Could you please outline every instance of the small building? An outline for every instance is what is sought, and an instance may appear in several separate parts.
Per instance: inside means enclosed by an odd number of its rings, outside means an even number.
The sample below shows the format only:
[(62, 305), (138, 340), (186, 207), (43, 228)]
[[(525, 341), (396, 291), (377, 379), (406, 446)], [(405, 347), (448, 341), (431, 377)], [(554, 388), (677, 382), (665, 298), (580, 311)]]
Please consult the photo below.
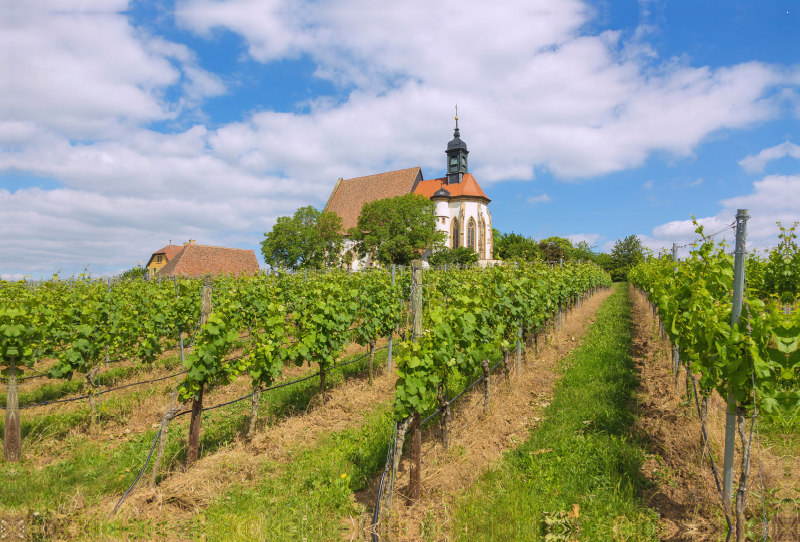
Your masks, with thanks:
[[(171, 244), (171, 239), (170, 243), (152, 254), (146, 266), (149, 278), (157, 275), (160, 269), (169, 263), (183, 248), (183, 246)], [(190, 243), (194, 243), (194, 240), (190, 240)]]
[(216, 275), (231, 275), (238, 276), (244, 274), (250, 275), (260, 273), (260, 268), (254, 250), (250, 249), (239, 249), (195, 244), (195, 240), (190, 240), (159, 270), (158, 275), (165, 277), (179, 276), (193, 277), (197, 278), (207, 274)]
[[(446, 246), (451, 248), (468, 247), (477, 252), (482, 263), (492, 259), (493, 247), (491, 215), (487, 207), (491, 201), (483, 191), (474, 176), (468, 172), (467, 145), (460, 138), (457, 115), (454, 137), (448, 144), (445, 152), (447, 157), (446, 177), (424, 180), (420, 166), (411, 168), (344, 180), (338, 179), (324, 210), (338, 214), (341, 218), (345, 232), (356, 225), (362, 208), (367, 202), (413, 193), (423, 195), (436, 203), (437, 228), (447, 234)], [(372, 265), (369, 255), (362, 261), (353, 258), (351, 265), (354, 269)], [(353, 242), (345, 237), (345, 254), (352, 253)], [(426, 250), (421, 258), (426, 259), (431, 255)]]

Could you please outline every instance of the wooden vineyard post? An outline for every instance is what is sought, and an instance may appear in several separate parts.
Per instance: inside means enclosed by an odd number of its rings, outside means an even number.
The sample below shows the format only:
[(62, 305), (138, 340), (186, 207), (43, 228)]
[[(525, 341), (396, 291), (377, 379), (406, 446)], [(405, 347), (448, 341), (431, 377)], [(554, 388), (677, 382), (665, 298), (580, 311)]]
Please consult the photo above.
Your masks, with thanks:
[(481, 363), (482, 368), (484, 377), (484, 415), (488, 415), (490, 400), (490, 377), (489, 373), (488, 360), (484, 359)]
[(450, 408), (447, 399), (444, 394), (444, 387), (442, 382), (438, 386), (437, 399), (440, 405), (441, 413), (440, 427), (442, 435), (442, 443), (445, 450), (448, 449), (450, 418)]
[[(559, 331), (563, 330), (562, 329), (562, 306), (563, 305), (559, 304), (558, 311), (558, 321)], [(559, 258), (559, 267), (563, 267), (563, 258)]]
[(4, 441), (4, 457), (7, 462), (18, 462), (21, 457), (21, 430), (18, 400), (18, 388), (16, 368), (16, 357), (11, 354), (8, 372)]
[(521, 341), (522, 335), (522, 325), (521, 320), (518, 324), (517, 337), (516, 353), (517, 357), (516, 362), (516, 366), (517, 374), (521, 374), (521, 353), (522, 345)]
[[(393, 337), (392, 338), (393, 332), (390, 330), (388, 339), (387, 356), (387, 373), (388, 375), (391, 371), (392, 357)], [(395, 282), (396, 264), (392, 264), (391, 273), (391, 285), (394, 286)], [(401, 313), (402, 311), (402, 303), (401, 305)]]
[(422, 335), (422, 290), (422, 260), (412, 260), (412, 300), (411, 298), (412, 321), (413, 326), (412, 331), (412, 339), (415, 343)]
[[(189, 445), (187, 457), (187, 468), (197, 461), (199, 446), (200, 422), (201, 418), (204, 387), (202, 385), (197, 395), (193, 400), (189, 434)], [(201, 301), (202, 300), (200, 325), (201, 327), (207, 323), (212, 309), (212, 293), (213, 279), (209, 274), (204, 277)]]
[(417, 501), (420, 499), (421, 469), (421, 414), (415, 411), (413, 415), (412, 428), (411, 462), (409, 496), (412, 501)]
[[(679, 370), (679, 351), (677, 343), (673, 348), (674, 369), (675, 377), (677, 377)], [(673, 243), (673, 247), (672, 251), (673, 261), (676, 262), (678, 261), (677, 255), (678, 251), (677, 243)], [(677, 266), (673, 266), (674, 273), (677, 272)]]
[[(413, 414), (412, 429), (412, 440), (410, 482), (409, 492), (411, 500), (416, 501), (420, 499), (421, 470), (421, 414), (415, 410)], [(417, 342), (422, 335), (422, 260), (412, 260), (412, 267), (412, 320), (413, 324), (412, 333), (412, 341)]]
[(159, 438), (159, 442), (157, 454), (149, 482), (149, 487), (154, 487), (156, 483), (158, 473), (166, 445), (168, 433), (169, 424), (180, 410), (179, 406), (173, 404), (177, 394), (174, 390), (170, 397), (170, 405), (165, 411), (161, 423), (161, 433)]

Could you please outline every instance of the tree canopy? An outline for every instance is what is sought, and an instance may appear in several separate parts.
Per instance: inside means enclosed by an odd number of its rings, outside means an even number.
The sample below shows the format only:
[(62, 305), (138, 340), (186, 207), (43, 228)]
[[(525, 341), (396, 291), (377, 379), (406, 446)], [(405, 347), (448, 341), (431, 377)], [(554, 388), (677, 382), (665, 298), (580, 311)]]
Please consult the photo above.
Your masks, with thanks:
[(279, 217), (270, 232), (265, 234), (265, 239), (261, 244), (265, 262), (271, 266), (292, 269), (315, 268), (338, 265), (343, 244), (342, 225), (341, 218), (337, 214), (325, 211), (319, 211), (310, 205), (297, 210), (292, 217)]
[(644, 260), (644, 247), (639, 238), (635, 235), (631, 235), (616, 241), (610, 256), (610, 266), (606, 269), (610, 274), (613, 281), (627, 281), (628, 272), (636, 265)]
[(360, 213), (356, 227), (349, 229), (348, 234), (355, 243), (354, 248), (360, 259), (370, 254), (383, 265), (393, 264), (408, 265), (414, 259), (419, 258), (421, 252), (429, 247), (433, 252), (445, 242), (446, 234), (436, 228), (435, 204), (429, 199), (417, 194), (407, 194), (402, 196), (373, 201), (365, 204)]
[(459, 247), (452, 249), (448, 247), (442, 247), (431, 255), (429, 262), (432, 266), (440, 266), (446, 264), (450, 265), (454, 264), (469, 265), (478, 263), (479, 259), (479, 254), (472, 249), (467, 247)]
[(493, 239), (494, 243), (493, 254), (494, 258), (506, 261), (533, 261), (542, 259), (542, 254), (536, 241), (529, 237), (514, 233), (502, 233), (493, 228)]

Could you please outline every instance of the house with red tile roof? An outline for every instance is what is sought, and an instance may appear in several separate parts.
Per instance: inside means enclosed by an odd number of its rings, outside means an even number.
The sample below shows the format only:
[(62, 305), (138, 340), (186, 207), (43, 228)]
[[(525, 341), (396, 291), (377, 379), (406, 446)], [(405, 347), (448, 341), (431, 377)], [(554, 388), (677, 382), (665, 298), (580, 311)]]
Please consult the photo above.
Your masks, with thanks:
[(157, 274), (164, 277), (180, 276), (193, 277), (200, 277), (207, 274), (218, 275), (226, 275), (257, 274), (260, 269), (254, 250), (230, 248), (195, 244), (195, 240), (189, 240), (165, 265), (160, 268)]
[[(326, 211), (334, 212), (341, 217), (344, 230), (356, 226), (362, 208), (367, 202), (413, 193), (423, 195), (436, 203), (437, 228), (446, 233), (449, 248), (468, 247), (478, 252), (480, 261), (491, 259), (493, 245), (491, 219), (488, 205), (491, 201), (481, 188), (473, 175), (468, 172), (467, 145), (460, 139), (457, 115), (453, 141), (449, 142), (445, 152), (447, 157), (446, 177), (424, 180), (420, 166), (411, 168), (344, 180), (339, 178), (325, 206)], [(372, 265), (368, 257), (364, 262), (352, 262), (353, 268)], [(345, 241), (346, 251), (353, 244)], [(429, 255), (426, 250), (423, 259)]]
[(164, 267), (171, 260), (184, 248), (179, 245), (173, 245), (170, 239), (170, 243), (166, 246), (152, 253), (152, 254), (146, 266), (148, 270), (148, 276), (152, 277), (157, 275), (160, 269)]

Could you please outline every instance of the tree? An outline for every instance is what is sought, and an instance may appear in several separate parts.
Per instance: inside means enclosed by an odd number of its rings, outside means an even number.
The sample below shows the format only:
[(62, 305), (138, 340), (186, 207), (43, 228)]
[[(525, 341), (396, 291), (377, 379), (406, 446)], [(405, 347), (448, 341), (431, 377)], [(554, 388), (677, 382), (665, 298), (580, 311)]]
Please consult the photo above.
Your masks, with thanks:
[(429, 260), (430, 265), (435, 266), (440, 266), (446, 264), (472, 265), (478, 263), (479, 257), (478, 253), (472, 249), (467, 247), (459, 247), (452, 249), (448, 247), (442, 247), (433, 253)]
[(515, 233), (502, 233), (493, 228), (494, 250), (494, 257), (498, 259), (510, 261), (533, 261), (542, 259), (542, 253), (534, 239)]
[(408, 265), (412, 260), (418, 258), (421, 252), (428, 248), (433, 252), (445, 242), (446, 234), (436, 228), (435, 204), (426, 197), (416, 194), (408, 194), (401, 196), (373, 201), (364, 205), (358, 219), (357, 226), (349, 230), (350, 237), (355, 243), (354, 247), (360, 258), (364, 258), (367, 254), (371, 254), (376, 260), (385, 265), (392, 264)]
[(560, 259), (567, 261), (573, 258), (574, 247), (569, 239), (561, 237), (555, 236), (540, 240), (539, 248), (545, 261), (556, 262)]
[(573, 246), (571, 253), (571, 259), (576, 260), (581, 260), (582, 262), (586, 262), (590, 261), (597, 262), (598, 254), (593, 250), (597, 247), (592, 246), (591, 247), (587, 241), (581, 241)]
[(635, 235), (630, 235), (624, 239), (616, 241), (611, 254), (611, 266), (610, 273), (612, 278), (615, 282), (626, 281), (629, 270), (644, 260), (644, 247), (639, 238)]
[(279, 217), (270, 232), (264, 234), (265, 239), (261, 244), (265, 262), (271, 266), (291, 269), (316, 268), (337, 265), (339, 261), (344, 239), (341, 232), (343, 228), (341, 218), (335, 213), (317, 210), (310, 205), (297, 210), (292, 217)]

